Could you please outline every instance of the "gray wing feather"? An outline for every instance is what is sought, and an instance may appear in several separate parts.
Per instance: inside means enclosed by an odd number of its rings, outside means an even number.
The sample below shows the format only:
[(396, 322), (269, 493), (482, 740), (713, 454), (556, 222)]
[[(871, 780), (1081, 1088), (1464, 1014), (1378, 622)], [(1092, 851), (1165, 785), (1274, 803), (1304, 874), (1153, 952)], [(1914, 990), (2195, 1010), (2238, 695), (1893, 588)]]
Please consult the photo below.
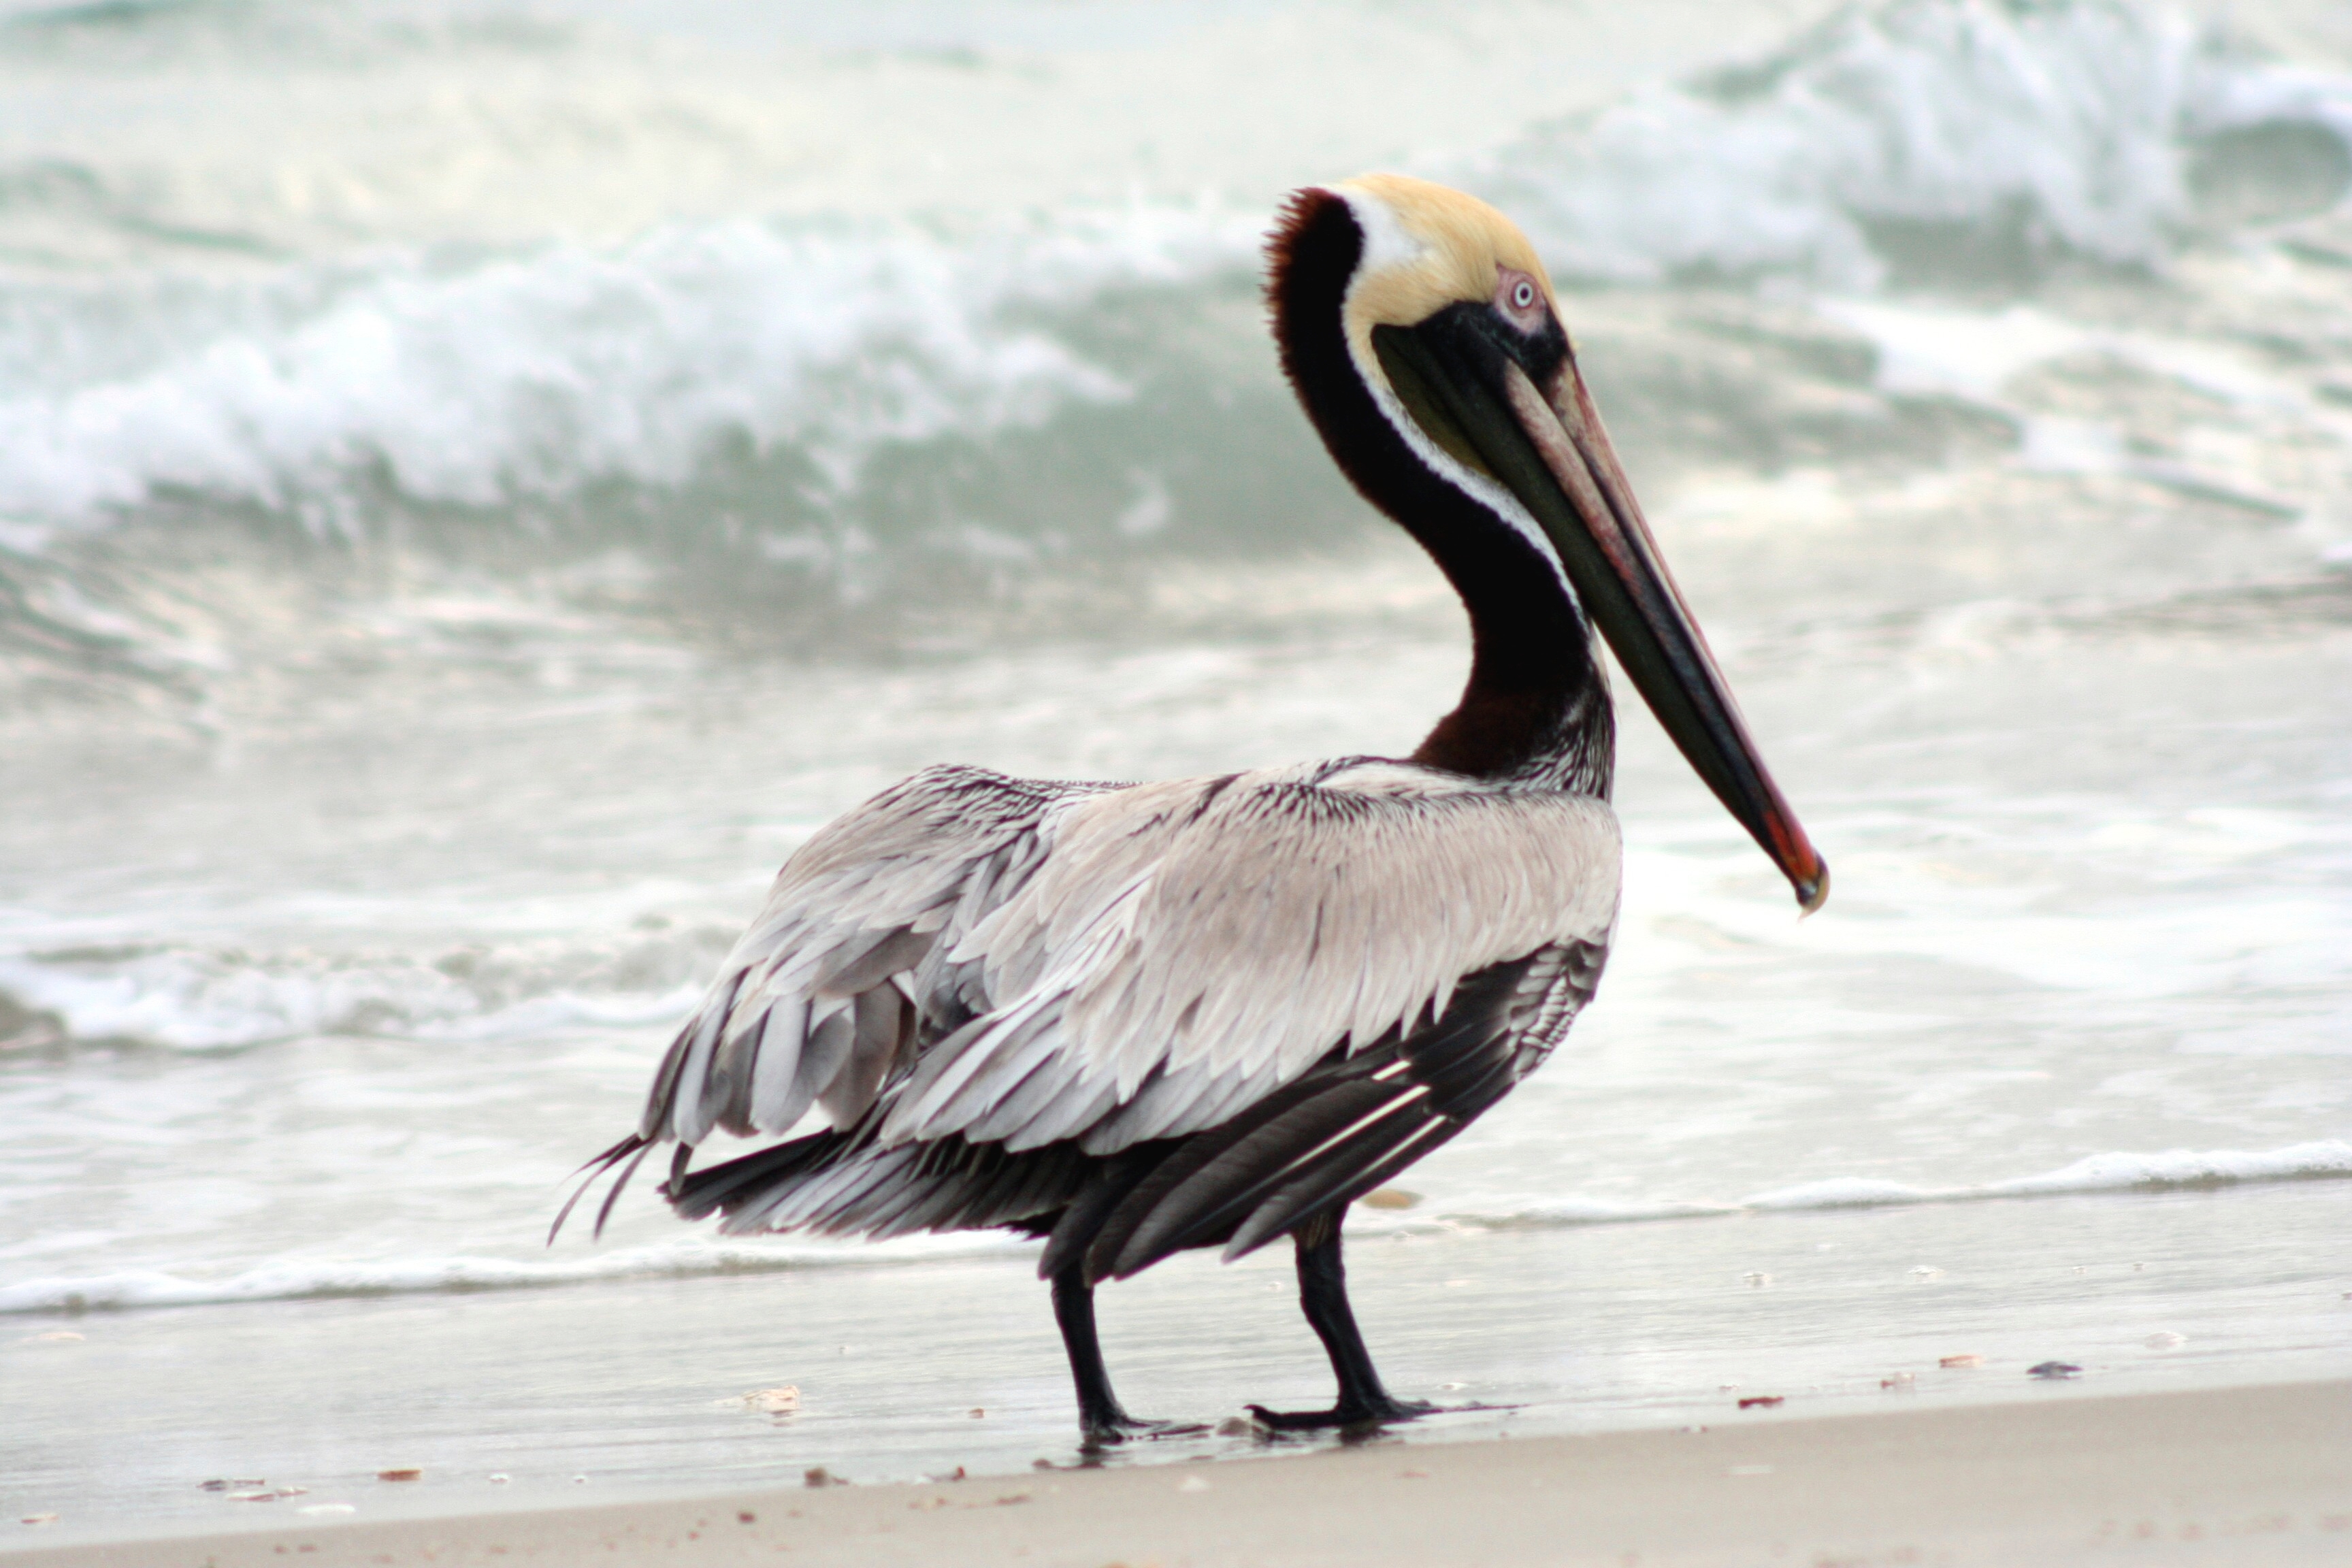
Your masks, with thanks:
[(1484, 786), (1410, 765), (1375, 763), (1318, 780), (1294, 770), (1131, 787), (1070, 803), (1035, 873), (957, 941), (949, 963), (981, 967), (998, 1006), (935, 1043), (883, 1097), (882, 1147), (958, 1135), (1020, 1151), (1067, 1137), (1103, 1155), (1144, 1140), (1195, 1132), (1296, 1078), (1339, 1046), (1360, 1047), (1442, 1014), (1462, 977), (1558, 943), (1606, 945), (1617, 908), (1620, 853), (1614, 819), (1604, 802), (1556, 793)]
[(813, 1022), (802, 1047), (793, 1089), (793, 1104), (804, 1109), (832, 1084), (835, 1077), (850, 1058), (855, 1037), (855, 1001), (836, 1002), (820, 1016), (813, 1010)]
[(907, 1039), (908, 1005), (894, 984), (877, 984), (856, 994), (853, 1034), (848, 1060), (830, 1077), (827, 1086), (817, 1095), (817, 1102), (836, 1128), (855, 1124), (873, 1106), (887, 1070)]
[(665, 1058), (639, 1124), (640, 1138), (700, 1143), (716, 1125), (739, 1133), (785, 1131), (815, 1103), (841, 1127), (864, 1115), (915, 1037), (908, 1008), (938, 1025), (987, 1010), (991, 988), (983, 965), (951, 961), (948, 953), (1045, 864), (1055, 814), (1067, 803), (1116, 786), (1015, 780), (976, 769), (940, 766), (912, 776), (825, 826), (787, 861), (760, 911)]
[(798, 998), (789, 998), (773, 1003), (759, 1027), (752, 1083), (751, 1121), (754, 1128), (782, 1128), (790, 1126), (806, 1110), (805, 1101), (795, 1108), (792, 1101), (798, 1063), (809, 1021), (809, 1005)]
[[(1130, 786), (1039, 784), (956, 767), (921, 773), (827, 826), (793, 857), (657, 1074), (640, 1136), (698, 1142), (717, 1125), (737, 1132), (782, 1132), (817, 1104), (837, 1128), (875, 1119), (875, 1153), (955, 1135), (1016, 1152), (1070, 1139), (1094, 1155), (1218, 1125), (1343, 1047), (1352, 1051), (1441, 1016), (1462, 977), (1563, 942), (1605, 950), (1617, 907), (1620, 848), (1606, 803), (1552, 792), (1488, 786), (1408, 764), (1367, 763)], [(847, 1176), (824, 1178), (761, 1216), (780, 1227), (847, 1198)]]

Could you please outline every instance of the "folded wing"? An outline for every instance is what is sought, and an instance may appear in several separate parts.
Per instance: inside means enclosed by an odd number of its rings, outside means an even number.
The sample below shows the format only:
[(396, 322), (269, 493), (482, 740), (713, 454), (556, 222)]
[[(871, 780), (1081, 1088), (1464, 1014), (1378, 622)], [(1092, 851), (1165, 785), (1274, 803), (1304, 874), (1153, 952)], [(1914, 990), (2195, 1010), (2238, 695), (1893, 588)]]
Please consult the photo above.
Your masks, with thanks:
[(881, 1095), (877, 1144), (884, 1149), (952, 1136), (1020, 1152), (1068, 1139), (1096, 1156), (1217, 1126), (1300, 1079), (1336, 1050), (1343, 1057), (1428, 1027), (1445, 1016), (1457, 984), (1498, 964), (1572, 944), (1603, 952), (1617, 907), (1620, 854), (1616, 826), (1605, 802), (1553, 792), (1488, 786), (1404, 763), (1359, 762), (1105, 792), (1066, 805), (1048, 854), (1024, 885), (957, 942), (947, 962), (980, 975), (994, 1005), (927, 1047)]
[(1353, 762), (1126, 787), (1033, 784), (966, 769), (930, 769), (845, 816), (802, 847), (662, 1064), (638, 1132), (603, 1158), (607, 1165), (670, 1138), (692, 1146), (711, 1131), (782, 1132), (815, 1104), (835, 1130), (673, 1182), (671, 1195), (688, 1213), (727, 1212), (730, 1227), (874, 1233), (1013, 1222), (1055, 1226), (1048, 1259), (1085, 1254), (1090, 1276), (1126, 1274), (1184, 1247), (1226, 1242), (1243, 1251), (1381, 1180), (1456, 1133), (1542, 1058), (1592, 991), (1616, 916), (1621, 857), (1606, 803), (1556, 792), (1487, 785), (1407, 763)]

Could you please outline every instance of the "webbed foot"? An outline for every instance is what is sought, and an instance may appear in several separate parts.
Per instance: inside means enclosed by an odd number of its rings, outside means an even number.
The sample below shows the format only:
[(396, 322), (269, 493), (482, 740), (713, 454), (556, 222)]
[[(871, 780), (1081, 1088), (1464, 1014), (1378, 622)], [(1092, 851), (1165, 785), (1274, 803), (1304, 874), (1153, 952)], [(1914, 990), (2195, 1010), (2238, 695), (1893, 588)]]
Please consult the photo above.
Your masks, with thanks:
[(1378, 1426), (1441, 1412), (1441, 1407), (1423, 1401), (1401, 1401), (1384, 1394), (1376, 1398), (1345, 1401), (1328, 1410), (1277, 1412), (1255, 1404), (1246, 1407), (1258, 1424), (1276, 1432)]
[(1120, 1411), (1105, 1415), (1091, 1415), (1082, 1421), (1082, 1449), (1092, 1450), (1139, 1441), (1146, 1441), (1205, 1434), (1210, 1428), (1203, 1423), (1158, 1420), (1133, 1417)]

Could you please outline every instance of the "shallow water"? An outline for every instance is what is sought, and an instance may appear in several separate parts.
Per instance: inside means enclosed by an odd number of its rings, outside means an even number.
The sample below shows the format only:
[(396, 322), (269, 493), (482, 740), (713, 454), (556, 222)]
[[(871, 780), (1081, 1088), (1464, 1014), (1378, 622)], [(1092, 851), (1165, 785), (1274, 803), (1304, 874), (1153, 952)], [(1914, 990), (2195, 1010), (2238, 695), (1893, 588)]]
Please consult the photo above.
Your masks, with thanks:
[[(0, 212), (0, 1483), (9, 1505), (89, 1523), (238, 1510), (198, 1481), (257, 1476), (373, 1509), (375, 1468), (416, 1462), (447, 1507), (512, 1490), (690, 1485), (826, 1466), (863, 1480), (1071, 1458), (1067, 1392), (1030, 1247), (1004, 1238), (716, 1241), (633, 1192), (603, 1240), (541, 1245), (568, 1171), (632, 1122), (651, 1062), (787, 852), (826, 817), (933, 760), (1073, 776), (1147, 778), (1410, 746), (1462, 679), (1459, 616), (1425, 565), (1347, 495), (1286, 399), (1251, 303), (1253, 238), (1283, 185), (1393, 161), (1506, 199), (1552, 251), (1590, 378), (1769, 759), (1837, 874), (1829, 909), (1800, 925), (1773, 874), (1637, 710), (1625, 710), (1626, 915), (1601, 998), (1541, 1075), (1401, 1183), (1419, 1202), (1350, 1220), (1360, 1309), (1401, 1392), (1523, 1408), (1433, 1420), (1430, 1436), (1738, 1418), (1736, 1394), (1780, 1393), (1794, 1411), (2337, 1373), (2352, 1360), (2352, 45), (2323, 8), (2236, 8), (2228, 36), (2156, 10), (1917, 4), (1850, 13), (1737, 7), (1703, 31), (1517, 8), (1211, 10), (882, 7), (856, 37), (733, 9), (194, 6), (8, 13), (0, 142), (21, 191)], [(1178, 1260), (1103, 1294), (1111, 1363), (1132, 1406), (1190, 1418), (1322, 1397), (1324, 1373), (1276, 1257)], [(228, 107), (259, 82), (311, 141), (259, 148)], [(192, 130), (68, 110), (168, 89)], [(1198, 111), (1245, 64), (1269, 89), (1210, 131)], [(1344, 61), (1278, 111), (1302, 35)], [(788, 1381), (806, 1404), (782, 1423), (719, 1402)], [(1630, 194), (1612, 150), (1647, 127), (1657, 161)], [(851, 136), (913, 100), (968, 120)], [(1863, 144), (1972, 174), (1897, 179)], [(1146, 1458), (1245, 1450), (1240, 1437), (1152, 1446)], [(1108, 127), (1084, 146), (1038, 132), (1061, 115)], [(2086, 1373), (2046, 1389), (2023, 1370), (2054, 1357)], [(430, 105), (396, 137), (370, 104)]]
[[(617, 1281), (595, 1289), (333, 1300), (80, 1317), (8, 1350), (16, 1425), (1, 1445), (16, 1496), (79, 1499), (79, 1521), (169, 1517), (252, 1523), (253, 1506), (197, 1489), (214, 1478), (308, 1489), (269, 1510), (348, 1502), (368, 1512), (600, 1500), (644, 1489), (791, 1484), (815, 1465), (858, 1483), (1077, 1463), (1058, 1344), (1026, 1258), (978, 1257), (925, 1263)], [(1354, 1247), (1356, 1304), (1394, 1384), (1453, 1407), (1402, 1434), (1424, 1441), (1757, 1420), (1937, 1403), (2017, 1400), (2341, 1373), (2340, 1272), (2278, 1268), (2281, 1244), (2322, 1253), (2352, 1220), (2345, 1183), (2280, 1188), (1402, 1235)], [(1142, 1413), (1214, 1425), (1253, 1402), (1310, 1407), (1329, 1398), (1318, 1350), (1294, 1310), (1287, 1260), (1264, 1253), (1228, 1268), (1189, 1256), (1102, 1297), (1103, 1331), (1128, 1403)], [(1108, 1456), (1110, 1464), (1251, 1455), (1266, 1440), (1210, 1432)], [(776, 1417), (745, 1407), (741, 1394), (788, 1383), (803, 1391), (798, 1413)], [(2083, 1368), (2080, 1379), (2036, 1380), (2026, 1370), (2054, 1359)], [(425, 1471), (415, 1491), (373, 1479), (393, 1466)], [(910, 1292), (955, 1307), (910, 1312)]]

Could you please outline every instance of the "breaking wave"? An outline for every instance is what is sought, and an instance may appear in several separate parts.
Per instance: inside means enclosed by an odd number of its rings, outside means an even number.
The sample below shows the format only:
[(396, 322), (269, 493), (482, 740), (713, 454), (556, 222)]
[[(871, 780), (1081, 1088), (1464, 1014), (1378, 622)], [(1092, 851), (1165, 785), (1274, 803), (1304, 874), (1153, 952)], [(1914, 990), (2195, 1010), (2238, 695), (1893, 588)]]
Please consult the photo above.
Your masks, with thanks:
[[(400, 257), (355, 279), (302, 274), (195, 300), (159, 322), (149, 364), (0, 401), (0, 510), (22, 520), (87, 523), (175, 491), (294, 514), (320, 536), (358, 531), (372, 495), (426, 507), (488, 509), (551, 501), (603, 483), (677, 488), (725, 460), (794, 450), (814, 491), (844, 491), (876, 448), (1038, 426), (1065, 405), (1119, 403), (1132, 388), (1068, 340), (1013, 317), (1018, 306), (1079, 302), (1115, 286), (1168, 285), (1248, 255), (1251, 228), (1196, 209), (1140, 208), (956, 239), (914, 230), (861, 234), (748, 221), (663, 229), (614, 250), (567, 245), (468, 267)], [(91, 344), (92, 359), (117, 360), (120, 348)]]
[(653, 1026), (683, 1017), (734, 933), (715, 927), (651, 932), (618, 942), (548, 941), (501, 945), (468, 945), (429, 955), (292, 951), (256, 953), (242, 949), (170, 945), (69, 949), (0, 956), (0, 1050), (101, 1043), (189, 1051), (220, 1050), (310, 1036), (387, 1036), (449, 1041), (511, 1038), (572, 1026)]
[(1556, 265), (1573, 277), (1626, 282), (1785, 274), (1844, 289), (1869, 289), (1906, 274), (2012, 276), (2063, 250), (2132, 266), (2157, 266), (2201, 221), (2303, 216), (2339, 205), (2352, 173), (2352, 80), (2245, 58), (2180, 17), (2110, 0), (2027, 5), (1980, 0), (1906, 0), (1883, 8), (1845, 10), (1772, 57), (1536, 130), (1497, 156), (1486, 172)]
[[(985, 569), (1128, 558), (1139, 549), (1260, 550), (1333, 538), (1353, 514), (1267, 364), (1253, 296), (1261, 209), (1141, 199), (987, 223), (740, 220), (667, 225), (619, 246), (556, 242), (493, 256), (404, 252), (355, 261), (297, 263), (237, 282), (152, 272), (0, 283), (0, 618), (38, 599), (30, 554), (124, 522), (272, 521), (289, 550), (387, 536), (456, 550), (633, 549), (665, 564), (717, 561), (709, 575), (806, 579), (854, 600), (923, 560)], [(2100, 0), (2027, 6), (1973, 0), (1910, 0), (1842, 13), (1770, 58), (1533, 130), (1479, 163), (1431, 169), (1492, 196), (1528, 224), (1566, 276), (1612, 283), (1782, 276), (1847, 290), (1938, 269), (2000, 277), (2062, 253), (2154, 267), (2203, 224), (2263, 220), (2339, 205), (2352, 168), (2352, 80), (2245, 58), (2176, 17)]]

